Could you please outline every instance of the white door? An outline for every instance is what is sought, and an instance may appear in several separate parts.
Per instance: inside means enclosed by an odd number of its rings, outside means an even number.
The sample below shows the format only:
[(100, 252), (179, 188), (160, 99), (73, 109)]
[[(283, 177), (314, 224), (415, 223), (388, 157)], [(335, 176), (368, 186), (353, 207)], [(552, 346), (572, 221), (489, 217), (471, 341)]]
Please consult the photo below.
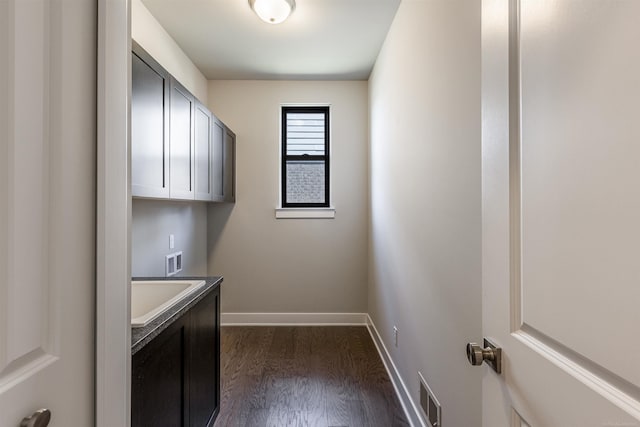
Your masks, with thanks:
[(483, 333), (503, 349), (503, 375), (498, 375), (485, 364), (483, 382), (483, 427), (518, 426), (545, 427), (640, 426), (640, 199), (640, 0), (484, 0), (482, 9), (483, 279)]
[(94, 424), (95, 222), (96, 86), (96, 2), (89, 0), (0, 0), (0, 427), (14, 427), (39, 408), (48, 408), (52, 414), (50, 426), (71, 427), (88, 427)]

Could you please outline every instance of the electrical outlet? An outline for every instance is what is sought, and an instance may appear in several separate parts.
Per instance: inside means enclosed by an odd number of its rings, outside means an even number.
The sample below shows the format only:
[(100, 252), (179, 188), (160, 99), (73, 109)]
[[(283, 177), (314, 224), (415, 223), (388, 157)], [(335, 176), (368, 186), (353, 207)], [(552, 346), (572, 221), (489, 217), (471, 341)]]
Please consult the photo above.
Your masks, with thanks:
[(394, 325), (393, 329), (394, 335), (394, 341), (395, 347), (398, 347), (398, 330), (397, 326)]
[(165, 256), (165, 268), (167, 277), (172, 276), (182, 271), (183, 262), (183, 258), (182, 251), (174, 253)]

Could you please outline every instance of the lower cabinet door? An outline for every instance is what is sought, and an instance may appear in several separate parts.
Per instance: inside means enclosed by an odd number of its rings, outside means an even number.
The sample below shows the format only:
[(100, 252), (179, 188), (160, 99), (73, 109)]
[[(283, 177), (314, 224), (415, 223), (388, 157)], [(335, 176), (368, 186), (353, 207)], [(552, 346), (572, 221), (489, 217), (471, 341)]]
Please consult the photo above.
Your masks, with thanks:
[(195, 306), (191, 310), (191, 338), (190, 342), (191, 352), (190, 369), (191, 373), (190, 384), (190, 427), (212, 427), (219, 410), (220, 399), (219, 324), (219, 289), (211, 292)]
[(189, 323), (189, 316), (184, 316), (171, 325), (132, 357), (132, 427), (176, 427), (189, 425)]

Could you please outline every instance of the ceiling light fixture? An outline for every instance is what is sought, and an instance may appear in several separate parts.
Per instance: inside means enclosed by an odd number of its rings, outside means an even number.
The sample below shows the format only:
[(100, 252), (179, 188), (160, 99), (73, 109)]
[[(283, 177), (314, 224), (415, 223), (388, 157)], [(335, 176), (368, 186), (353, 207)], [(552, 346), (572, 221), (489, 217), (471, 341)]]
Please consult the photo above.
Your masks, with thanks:
[(265, 22), (272, 24), (278, 24), (284, 22), (295, 9), (295, 0), (248, 0), (251, 8), (253, 9), (257, 16)]

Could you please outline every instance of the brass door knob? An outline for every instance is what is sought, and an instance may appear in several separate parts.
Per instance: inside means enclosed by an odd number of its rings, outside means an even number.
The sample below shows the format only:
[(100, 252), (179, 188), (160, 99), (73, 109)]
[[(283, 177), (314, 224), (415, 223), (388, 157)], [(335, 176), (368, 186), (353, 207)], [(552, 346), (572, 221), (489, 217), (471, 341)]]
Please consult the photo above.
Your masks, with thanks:
[(466, 347), (467, 358), (473, 366), (477, 366), (482, 365), (484, 361), (495, 370), (500, 375), (502, 365), (501, 361), (502, 357), (502, 350), (494, 344), (485, 338), (483, 347), (476, 343), (468, 343)]
[(50, 421), (51, 417), (51, 412), (47, 409), (40, 409), (32, 414), (32, 415), (23, 419), (20, 424), (20, 427), (47, 427)]

